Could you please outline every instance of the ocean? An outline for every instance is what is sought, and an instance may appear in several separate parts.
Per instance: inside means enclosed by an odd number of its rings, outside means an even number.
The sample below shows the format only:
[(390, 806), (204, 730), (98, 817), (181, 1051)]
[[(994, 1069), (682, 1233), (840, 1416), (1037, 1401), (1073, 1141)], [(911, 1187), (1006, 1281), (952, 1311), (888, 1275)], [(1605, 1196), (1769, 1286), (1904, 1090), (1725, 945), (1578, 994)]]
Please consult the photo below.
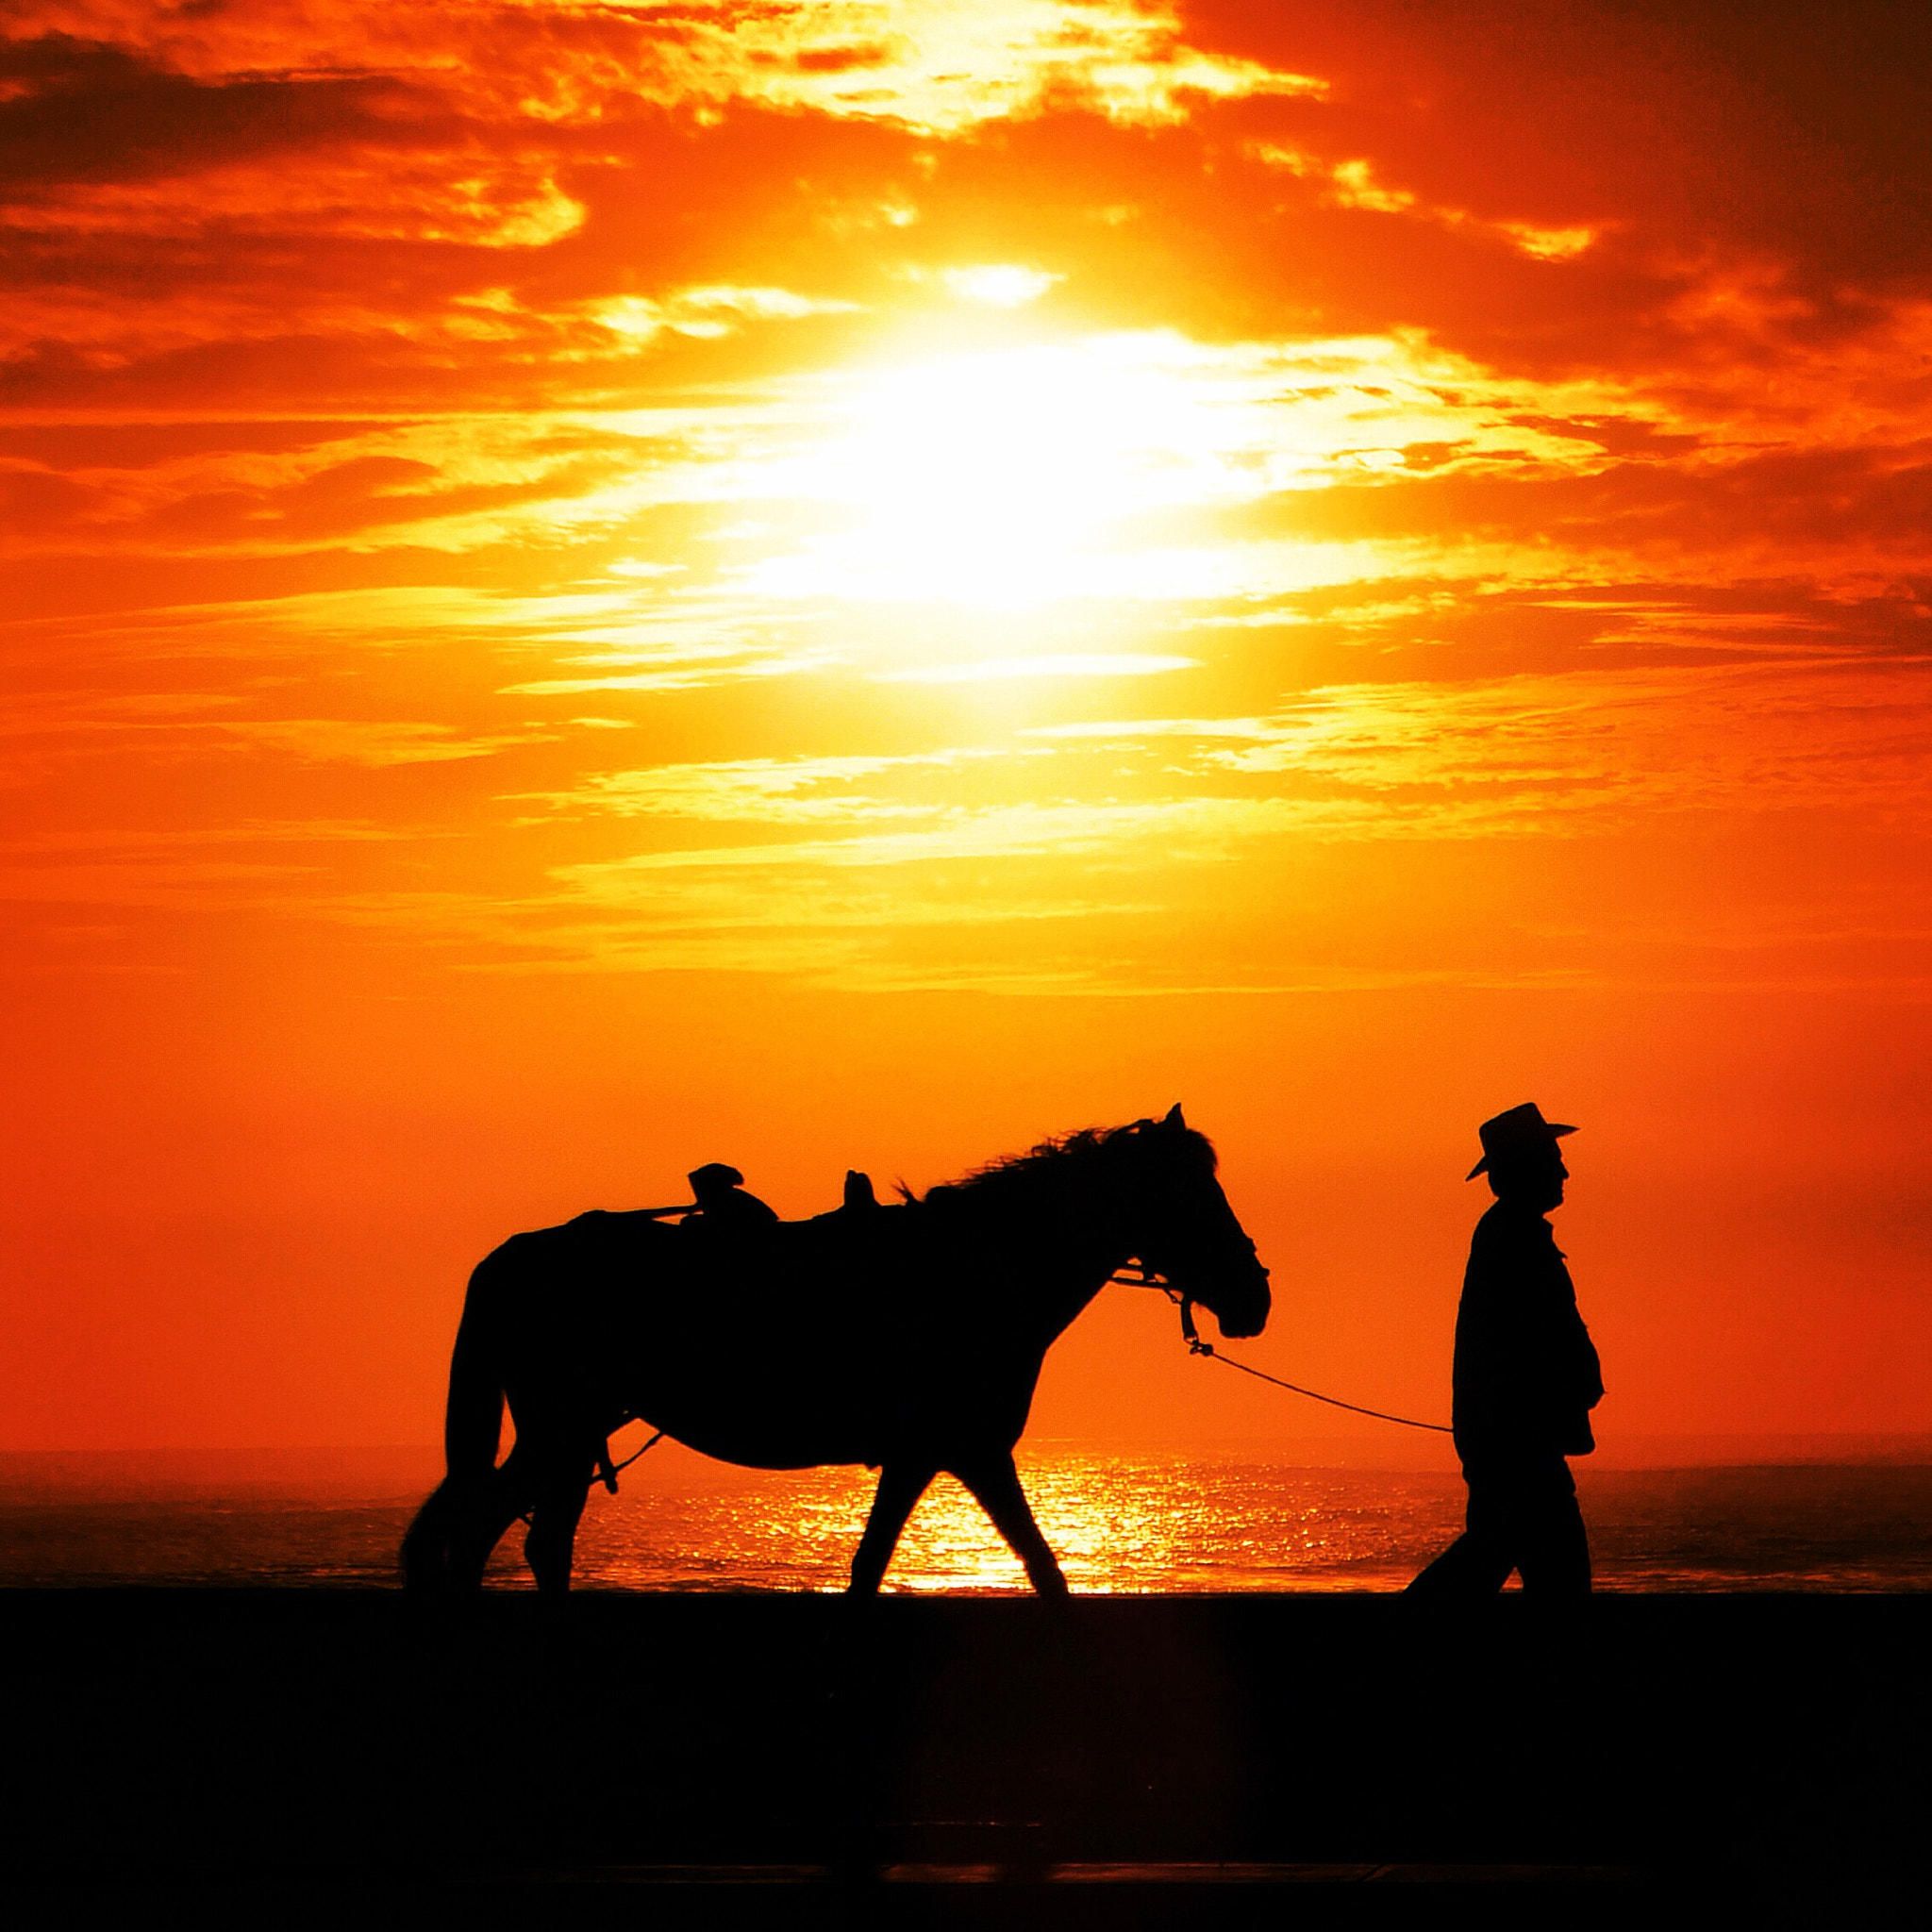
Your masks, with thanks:
[[(394, 1588), (397, 1546), (411, 1514), (439, 1472), (430, 1451), (313, 1451), (0, 1456), (0, 1587), (156, 1585)], [(1296, 1462), (1242, 1446), (1193, 1457), (1045, 1442), (1023, 1445), (1020, 1467), (1040, 1521), (1076, 1591), (1130, 1594), (1398, 1590), (1459, 1528), (1462, 1485), (1452, 1471)], [(1918, 1444), (1867, 1460), (1706, 1461), (1665, 1467), (1575, 1466), (1600, 1589), (1624, 1591), (1913, 1591), (1932, 1587), (1932, 1454)], [(578, 1587), (607, 1591), (830, 1591), (841, 1588), (874, 1480), (862, 1469), (762, 1474), (717, 1465), (666, 1443), (624, 1474), (618, 1497), (594, 1489), (576, 1546)], [(908, 1524), (886, 1584), (893, 1591), (997, 1594), (1024, 1590), (1018, 1566), (963, 1490), (941, 1477)], [(516, 1529), (491, 1563), (491, 1587), (528, 1588)]]

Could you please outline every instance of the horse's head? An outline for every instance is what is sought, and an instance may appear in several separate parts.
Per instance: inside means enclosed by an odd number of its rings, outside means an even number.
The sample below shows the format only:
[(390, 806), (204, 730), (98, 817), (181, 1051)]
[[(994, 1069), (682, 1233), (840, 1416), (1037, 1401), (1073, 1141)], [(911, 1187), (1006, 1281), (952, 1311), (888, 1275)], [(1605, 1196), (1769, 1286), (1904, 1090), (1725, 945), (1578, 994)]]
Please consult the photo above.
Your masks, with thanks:
[(1270, 1311), (1269, 1274), (1230, 1207), (1216, 1177), (1216, 1157), (1207, 1138), (1188, 1126), (1177, 1104), (1163, 1120), (1141, 1122), (1111, 1138), (1122, 1153), (1135, 1257), (1148, 1274), (1158, 1274), (1184, 1296), (1214, 1313), (1224, 1337), (1240, 1339), (1260, 1333)]

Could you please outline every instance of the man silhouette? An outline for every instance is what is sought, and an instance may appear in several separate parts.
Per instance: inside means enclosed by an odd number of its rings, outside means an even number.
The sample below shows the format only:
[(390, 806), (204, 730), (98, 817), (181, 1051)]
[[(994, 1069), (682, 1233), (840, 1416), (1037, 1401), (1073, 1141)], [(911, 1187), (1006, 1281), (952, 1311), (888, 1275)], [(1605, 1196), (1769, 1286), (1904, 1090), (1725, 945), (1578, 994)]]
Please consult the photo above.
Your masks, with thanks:
[(1481, 1124), (1482, 1158), (1467, 1178), (1486, 1174), (1495, 1199), (1474, 1230), (1457, 1324), (1453, 1374), (1455, 1440), (1468, 1489), (1465, 1534), (1409, 1584), (1410, 1592), (1445, 1597), (1493, 1594), (1516, 1569), (1526, 1591), (1547, 1595), (1584, 1594), (1591, 1589), (1589, 1546), (1566, 1457), (1595, 1448), (1588, 1416), (1603, 1394), (1598, 1357), (1576, 1307), (1574, 1286), (1545, 1214), (1562, 1203), (1568, 1173), (1557, 1142), (1574, 1128), (1546, 1122), (1535, 1103), (1525, 1103)]

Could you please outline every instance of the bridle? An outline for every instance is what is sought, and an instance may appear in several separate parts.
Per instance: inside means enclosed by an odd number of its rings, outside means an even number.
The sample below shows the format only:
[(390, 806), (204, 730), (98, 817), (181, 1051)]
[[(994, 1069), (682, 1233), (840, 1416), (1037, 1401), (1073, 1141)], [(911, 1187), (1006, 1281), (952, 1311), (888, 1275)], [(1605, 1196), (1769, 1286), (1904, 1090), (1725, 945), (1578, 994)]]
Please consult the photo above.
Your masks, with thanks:
[[(1201, 1341), (1194, 1316), (1194, 1298), (1179, 1290), (1158, 1270), (1141, 1260), (1130, 1260), (1109, 1277), (1109, 1283), (1158, 1291), (1178, 1307), (1182, 1337), (1191, 1355), (1212, 1354), (1211, 1346)], [(1125, 1272), (1126, 1267), (1138, 1270), (1133, 1274)]]

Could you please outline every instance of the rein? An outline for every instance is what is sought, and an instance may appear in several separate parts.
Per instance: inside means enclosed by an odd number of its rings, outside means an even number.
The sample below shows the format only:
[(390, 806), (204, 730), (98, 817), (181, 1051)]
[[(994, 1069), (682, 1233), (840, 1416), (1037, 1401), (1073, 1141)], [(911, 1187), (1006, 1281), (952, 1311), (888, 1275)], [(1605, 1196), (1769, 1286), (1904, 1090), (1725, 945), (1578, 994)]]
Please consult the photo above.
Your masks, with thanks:
[[(655, 1433), (638, 1449), (621, 1462), (613, 1463), (610, 1458), (608, 1437), (599, 1452), (595, 1474), (611, 1494), (618, 1493), (617, 1475), (664, 1439), (665, 1432), (660, 1429)], [(621, 1428), (639, 1417), (625, 1416), (617, 1426)]]
[(1416, 1420), (1354, 1404), (1292, 1383), (1220, 1353), (1213, 1345), (1200, 1337), (1193, 1314), (1193, 1299), (1174, 1287), (1168, 1280), (1143, 1264), (1136, 1264), (1140, 1270), (1138, 1275), (1117, 1271), (1108, 1280), (1119, 1285), (1158, 1290), (1179, 1307), (1182, 1337), (1191, 1356), (1209, 1358), (1272, 1385), (1323, 1404), (1396, 1424), (1441, 1433), (1454, 1433), (1450, 1425)]

